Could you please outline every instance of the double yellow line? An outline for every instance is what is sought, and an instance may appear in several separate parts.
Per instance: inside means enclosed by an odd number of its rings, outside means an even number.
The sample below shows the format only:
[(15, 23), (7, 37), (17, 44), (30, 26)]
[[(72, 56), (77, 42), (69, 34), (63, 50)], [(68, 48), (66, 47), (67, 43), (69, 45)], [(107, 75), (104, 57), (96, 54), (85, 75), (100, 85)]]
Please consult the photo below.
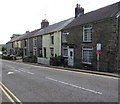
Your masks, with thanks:
[[(17, 101), (17, 104), (20, 103), (18, 104), (23, 104), (11, 91), (2, 83), (0, 81), (0, 88), (8, 98), (13, 104), (16, 104)], [(14, 98), (15, 100), (13, 100)], [(16, 100), (16, 102), (14, 101)]]

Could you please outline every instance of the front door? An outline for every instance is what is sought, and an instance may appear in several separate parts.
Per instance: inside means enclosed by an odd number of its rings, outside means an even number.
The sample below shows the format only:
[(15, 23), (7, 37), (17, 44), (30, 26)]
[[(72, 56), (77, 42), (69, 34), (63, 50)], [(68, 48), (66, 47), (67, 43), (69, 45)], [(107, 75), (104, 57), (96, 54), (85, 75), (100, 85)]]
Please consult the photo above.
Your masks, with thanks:
[(68, 66), (73, 66), (74, 64), (74, 49), (72, 48), (68, 48)]

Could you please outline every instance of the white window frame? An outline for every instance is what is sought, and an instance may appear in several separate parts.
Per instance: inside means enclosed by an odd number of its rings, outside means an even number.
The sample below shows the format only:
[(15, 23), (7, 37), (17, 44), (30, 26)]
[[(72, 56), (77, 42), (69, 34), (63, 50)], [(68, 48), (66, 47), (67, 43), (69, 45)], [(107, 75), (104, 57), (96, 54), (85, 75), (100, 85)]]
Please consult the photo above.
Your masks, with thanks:
[[(92, 32), (91, 28), (92, 30), (92, 26), (86, 27), (85, 25), (83, 28), (83, 42), (92, 42)], [(91, 29), (91, 33), (85, 34), (85, 30), (90, 30)], [(87, 38), (87, 40), (85, 40), (85, 35)], [(89, 36), (88, 37), (88, 35), (89, 35)]]
[[(88, 63), (87, 61), (84, 61), (84, 52), (83, 52), (85, 49), (86, 51), (92, 51), (92, 57), (93, 57), (93, 47), (82, 47), (82, 63), (84, 63), (84, 64), (92, 64), (92, 61), (91, 62), (89, 61)], [(90, 58), (90, 57), (89, 58)], [(89, 59), (90, 60), (90, 59)]]
[(24, 41), (24, 46), (27, 47), (27, 42), (28, 42), (26, 38)]
[[(24, 48), (24, 56), (27, 56), (27, 48)], [(25, 50), (26, 50), (26, 51), (25, 52)]]
[[(53, 34), (51, 36), (50, 34), (51, 45), (54, 45), (55, 41), (54, 43), (54, 38), (55, 38)], [(53, 41), (52, 39), (53, 36)]]
[[(63, 46), (63, 53), (63, 57), (68, 57), (68, 46)], [(67, 51), (67, 55), (64, 54), (65, 52), (64, 53), (65, 48)]]
[[(54, 48), (50, 48), (50, 53), (51, 57), (55, 57), (54, 56)], [(52, 55), (53, 53), (53, 56)]]
[(68, 32), (64, 32), (63, 35), (63, 36), (62, 40), (63, 38), (62, 42), (68, 42), (67, 38), (69, 34)]
[[(37, 56), (37, 48), (33, 48), (33, 55), (36, 56)], [(35, 52), (35, 50), (36, 50), (36, 51)]]
[[(33, 46), (36, 47), (37, 45), (37, 37), (33, 38)], [(35, 41), (36, 41), (36, 42), (35, 43)]]

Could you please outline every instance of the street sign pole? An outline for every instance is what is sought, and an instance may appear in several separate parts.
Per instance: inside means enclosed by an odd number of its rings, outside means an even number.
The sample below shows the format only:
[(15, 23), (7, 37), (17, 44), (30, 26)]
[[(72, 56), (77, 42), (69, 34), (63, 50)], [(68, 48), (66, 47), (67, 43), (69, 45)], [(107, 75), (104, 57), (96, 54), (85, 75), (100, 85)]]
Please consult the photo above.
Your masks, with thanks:
[(99, 54), (97, 54), (97, 71), (99, 71)]
[(97, 46), (97, 52), (96, 50), (97, 54), (97, 71), (101, 70), (100, 69), (100, 64), (99, 66), (100, 60), (101, 48), (101, 43), (98, 43)]

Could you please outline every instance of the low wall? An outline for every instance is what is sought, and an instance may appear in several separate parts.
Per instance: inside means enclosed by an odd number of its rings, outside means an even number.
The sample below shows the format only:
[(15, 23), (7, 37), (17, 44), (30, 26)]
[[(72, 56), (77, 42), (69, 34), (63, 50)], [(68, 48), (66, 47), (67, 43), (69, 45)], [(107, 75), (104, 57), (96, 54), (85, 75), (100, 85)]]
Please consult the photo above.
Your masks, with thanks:
[(45, 58), (37, 57), (37, 63), (46, 65), (50, 65), (50, 60)]

